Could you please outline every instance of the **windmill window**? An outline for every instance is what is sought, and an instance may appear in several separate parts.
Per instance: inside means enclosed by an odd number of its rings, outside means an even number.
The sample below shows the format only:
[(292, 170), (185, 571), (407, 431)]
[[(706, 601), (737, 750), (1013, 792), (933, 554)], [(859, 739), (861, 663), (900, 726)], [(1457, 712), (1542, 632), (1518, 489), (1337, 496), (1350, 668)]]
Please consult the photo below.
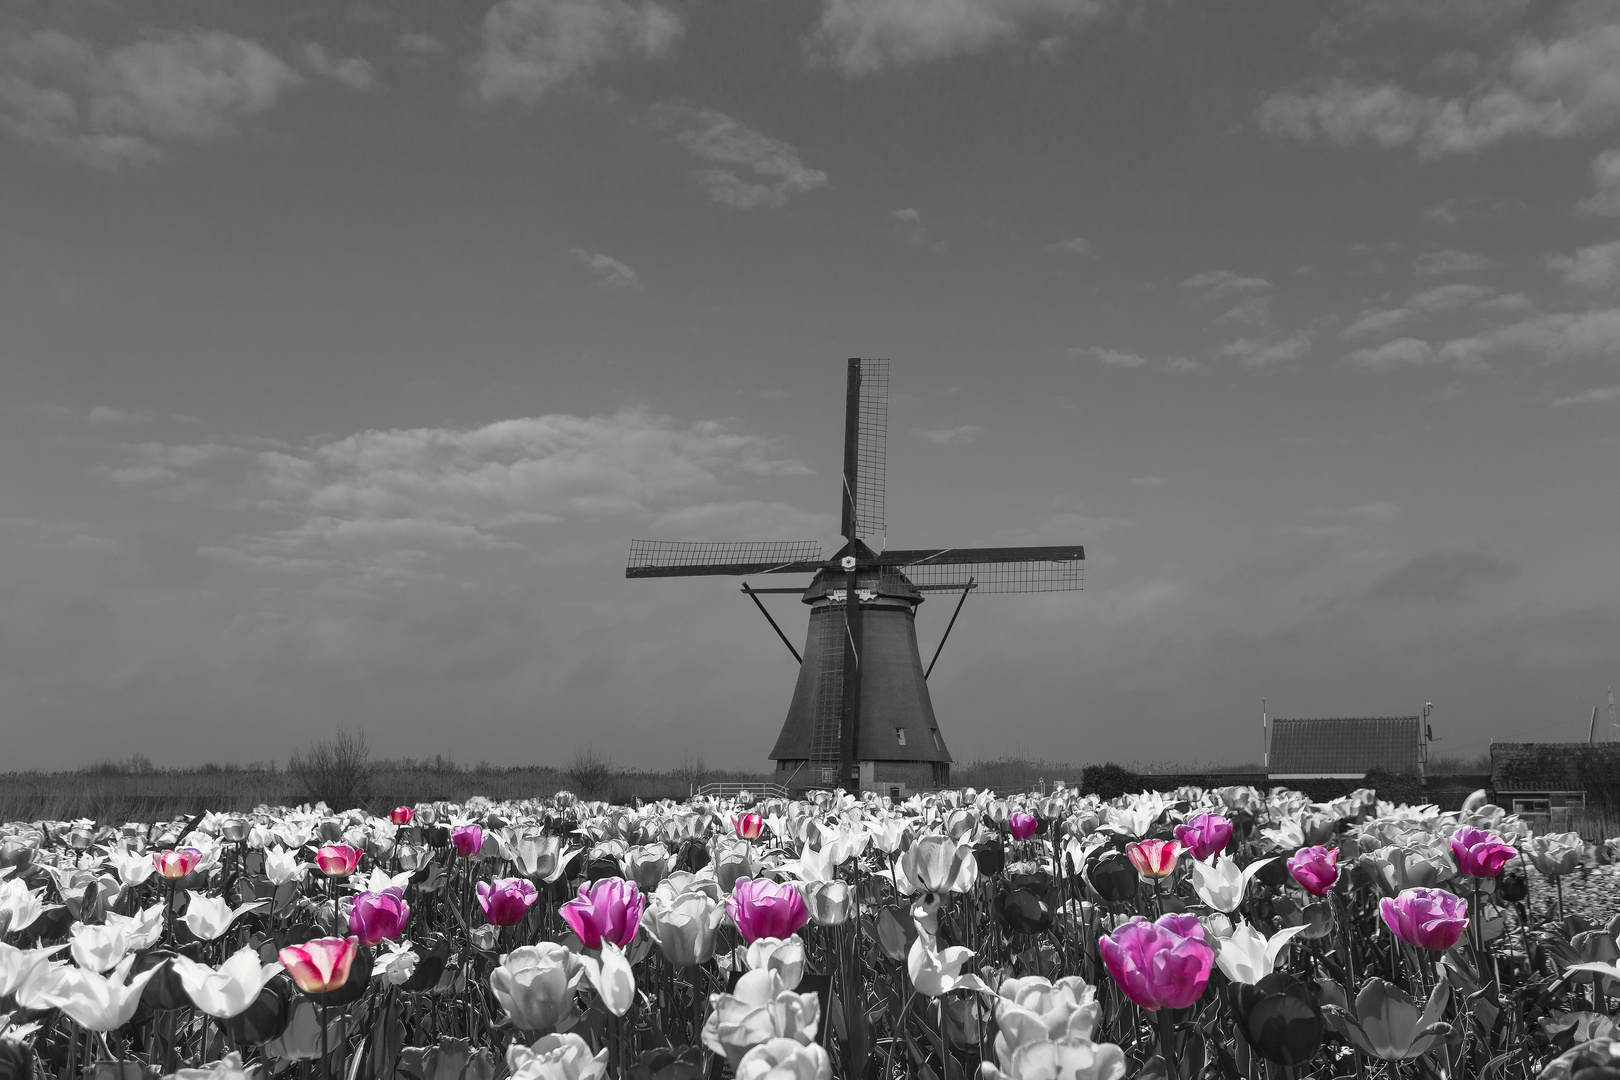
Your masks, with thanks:
[(932, 728), (931, 730), (933, 741), (937, 751), (944, 752), (943, 741), (937, 728)]
[(898, 745), (902, 746), (907, 745), (905, 729), (902, 727), (895, 727), (895, 733)]

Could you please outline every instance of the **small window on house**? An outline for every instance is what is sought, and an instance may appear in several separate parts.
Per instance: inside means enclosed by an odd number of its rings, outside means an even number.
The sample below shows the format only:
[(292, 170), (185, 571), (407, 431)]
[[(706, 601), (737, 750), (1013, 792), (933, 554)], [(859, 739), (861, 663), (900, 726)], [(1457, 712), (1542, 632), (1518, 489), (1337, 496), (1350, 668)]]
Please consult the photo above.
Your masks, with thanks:
[(944, 750), (943, 741), (937, 728), (932, 728), (931, 733), (936, 750), (943, 752)]
[(903, 746), (907, 744), (905, 729), (902, 727), (895, 727), (895, 733), (898, 745)]
[(901, 797), (901, 788), (898, 786), (891, 786), (889, 790), (890, 798), (896, 801), (899, 801)]

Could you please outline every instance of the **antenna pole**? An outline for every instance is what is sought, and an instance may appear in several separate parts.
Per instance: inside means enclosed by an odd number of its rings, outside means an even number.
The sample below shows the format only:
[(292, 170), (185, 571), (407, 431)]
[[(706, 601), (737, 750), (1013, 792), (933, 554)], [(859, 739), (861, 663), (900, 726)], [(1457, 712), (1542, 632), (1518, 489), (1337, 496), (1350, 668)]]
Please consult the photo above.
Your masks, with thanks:
[(1591, 744), (1595, 742), (1595, 735), (1596, 723), (1598, 712), (1598, 706), (1594, 705), (1592, 709), (1590, 722), (1588, 743)]
[(1617, 723), (1616, 716), (1616, 709), (1614, 692), (1611, 686), (1608, 691), (1608, 712), (1611, 729), (1610, 740), (1620, 740), (1620, 723)]
[(802, 657), (794, 648), (790, 641), (760, 600), (758, 594), (745, 581), (742, 585), (742, 591), (750, 597), (770, 624), (796, 661), (802, 665)]
[(1263, 752), (1263, 768), (1269, 772), (1269, 727), (1267, 715), (1266, 699), (1262, 697), (1262, 730)]

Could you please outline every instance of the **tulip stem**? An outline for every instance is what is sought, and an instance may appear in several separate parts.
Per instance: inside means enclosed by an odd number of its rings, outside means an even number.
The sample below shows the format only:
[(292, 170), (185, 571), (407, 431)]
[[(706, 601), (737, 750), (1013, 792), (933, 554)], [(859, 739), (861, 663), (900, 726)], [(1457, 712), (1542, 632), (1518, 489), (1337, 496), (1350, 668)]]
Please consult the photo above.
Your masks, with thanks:
[(1160, 1050), (1166, 1066), (1166, 1073), (1169, 1080), (1179, 1080), (1179, 1069), (1175, 1046), (1174, 1023), (1168, 1008), (1161, 1007), (1156, 1014), (1160, 1038)]

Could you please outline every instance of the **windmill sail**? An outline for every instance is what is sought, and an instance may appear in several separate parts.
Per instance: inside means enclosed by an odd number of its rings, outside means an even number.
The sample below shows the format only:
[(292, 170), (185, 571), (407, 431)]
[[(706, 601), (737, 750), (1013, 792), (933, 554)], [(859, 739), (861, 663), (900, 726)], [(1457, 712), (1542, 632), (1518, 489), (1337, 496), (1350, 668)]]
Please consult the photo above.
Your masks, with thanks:
[(885, 535), (886, 462), (889, 362), (885, 360), (859, 360), (859, 394), (855, 442), (858, 483), (855, 494), (855, 536), (867, 538)]
[(814, 573), (823, 567), (821, 544), (816, 541), (708, 542), (633, 540), (626, 570), (626, 578), (689, 576), (742, 575), (769, 573)]

